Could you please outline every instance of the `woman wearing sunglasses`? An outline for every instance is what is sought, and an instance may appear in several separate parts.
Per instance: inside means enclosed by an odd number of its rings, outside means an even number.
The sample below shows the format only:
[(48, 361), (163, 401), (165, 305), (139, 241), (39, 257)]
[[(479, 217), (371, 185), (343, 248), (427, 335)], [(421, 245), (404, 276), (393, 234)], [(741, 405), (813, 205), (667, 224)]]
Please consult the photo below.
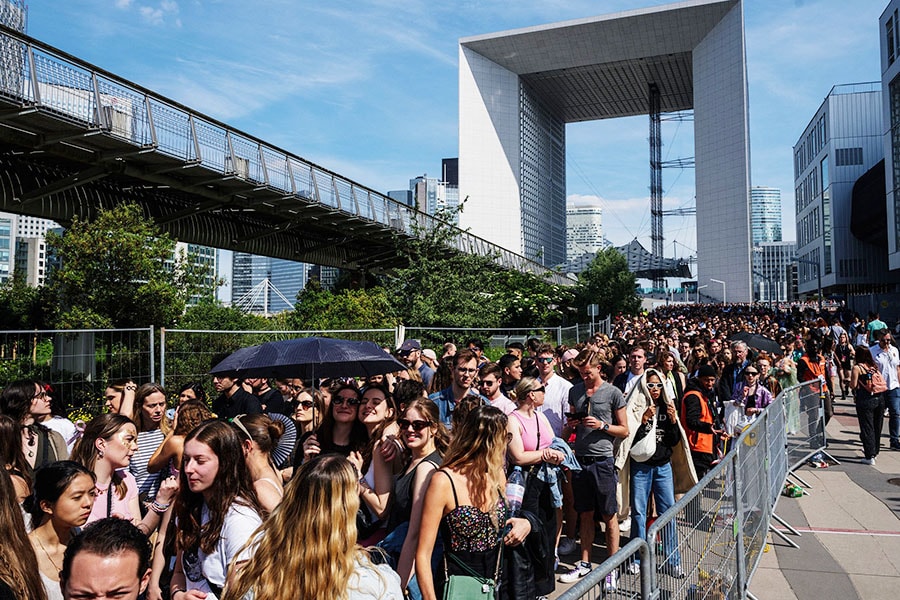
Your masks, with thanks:
[(554, 566), (558, 523), (562, 524), (562, 490), (557, 483), (559, 479), (548, 475), (547, 470), (558, 467), (566, 457), (562, 451), (551, 448), (554, 437), (553, 429), (545, 414), (537, 410), (544, 404), (545, 388), (541, 381), (532, 377), (523, 377), (514, 388), (514, 395), (517, 408), (510, 413), (508, 423), (510, 438), (508, 450), (510, 466), (520, 466), (527, 475), (523, 505), (533, 512), (544, 526), (543, 531), (531, 536), (525, 546), (509, 550), (508, 572), (510, 591), (515, 597), (542, 596), (552, 593), (555, 587)]
[[(617, 467), (623, 452), (630, 456), (627, 473), (622, 473), (623, 480), (630, 475), (632, 533), (646, 541), (648, 506), (652, 492), (657, 515), (661, 515), (675, 504), (675, 494), (687, 492), (697, 481), (685, 444), (686, 440), (674, 403), (666, 391), (662, 376), (657, 370), (648, 368), (628, 400), (629, 425), (636, 416), (638, 423), (628, 429), (633, 432), (628, 441), (622, 444), (617, 459)], [(660, 561), (660, 570), (676, 578), (684, 578), (676, 537), (675, 522), (666, 527), (663, 537), (664, 556)], [(649, 457), (637, 452), (643, 445), (638, 444), (648, 436), (655, 436), (655, 449)], [(627, 567), (630, 573), (639, 573), (639, 557)]]
[(400, 438), (409, 452), (409, 462), (394, 483), (392, 503), (388, 519), (387, 536), (380, 545), (392, 560), (399, 574), (404, 588), (408, 589), (411, 598), (422, 598), (417, 581), (414, 577), (415, 557), (425, 493), (432, 475), (441, 465), (443, 455), (449, 444), (449, 433), (441, 421), (437, 405), (427, 398), (421, 397), (411, 401), (397, 422)]
[(317, 455), (334, 453), (357, 460), (361, 459), (361, 453), (368, 440), (368, 434), (364, 425), (358, 418), (361, 397), (359, 389), (353, 384), (343, 383), (333, 389), (330, 404), (325, 412), (321, 425), (312, 433), (308, 433), (301, 439), (302, 455), (295, 458), (295, 469), (303, 462), (307, 462)]

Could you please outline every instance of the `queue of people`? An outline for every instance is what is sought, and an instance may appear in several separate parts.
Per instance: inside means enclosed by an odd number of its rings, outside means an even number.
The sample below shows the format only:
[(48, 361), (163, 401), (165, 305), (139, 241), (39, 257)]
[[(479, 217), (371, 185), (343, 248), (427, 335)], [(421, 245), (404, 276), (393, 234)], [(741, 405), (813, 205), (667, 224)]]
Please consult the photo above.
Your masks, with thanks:
[[(156, 383), (111, 382), (104, 396), (108, 413), (95, 417), (79, 432), (52, 409), (52, 386), (36, 381), (12, 382), (0, 392), (0, 451), (7, 467), (0, 474), (0, 535), (11, 541), (0, 549), (0, 598), (71, 598), (113, 583), (151, 600), (326, 598), (421, 598), (456, 597), (462, 577), (474, 578), (503, 598), (542, 598), (592, 572), (596, 523), (602, 523), (607, 554), (619, 550), (623, 529), (644, 540), (649, 520), (667, 510), (718, 462), (744, 427), (764, 411), (781, 389), (802, 380), (818, 386), (830, 417), (832, 402), (853, 395), (859, 421), (863, 463), (873, 464), (880, 450), (884, 412), (888, 410), (890, 447), (900, 449), (900, 357), (888, 326), (868, 328), (841, 315), (816, 316), (744, 307), (663, 307), (648, 315), (616, 318), (613, 331), (569, 348), (536, 341), (511, 344), (499, 361), (489, 361), (480, 340), (443, 344), (441, 355), (410, 339), (394, 351), (408, 369), (361, 380), (349, 377), (321, 381), (242, 379), (236, 374), (215, 376), (212, 383), (218, 395), (210, 403), (200, 382), (181, 386), (171, 409), (166, 391)], [(681, 579), (692, 566), (683, 564), (674, 522), (663, 533), (664, 575)], [(762, 352), (740, 340), (740, 333), (766, 337), (775, 345)], [(98, 557), (129, 566), (102, 577)], [(619, 588), (617, 571), (602, 583), (607, 592)], [(560, 556), (574, 558), (573, 568), (560, 570)]]

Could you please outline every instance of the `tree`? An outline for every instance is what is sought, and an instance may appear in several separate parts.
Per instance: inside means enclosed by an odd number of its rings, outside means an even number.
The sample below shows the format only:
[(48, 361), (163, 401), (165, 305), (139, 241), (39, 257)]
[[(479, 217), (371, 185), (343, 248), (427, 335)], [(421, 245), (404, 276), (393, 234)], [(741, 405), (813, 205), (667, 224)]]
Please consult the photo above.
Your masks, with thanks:
[(412, 238), (398, 241), (401, 254), (407, 258), (408, 266), (395, 270), (386, 280), (394, 310), (403, 324), (411, 326), (430, 326), (483, 328), (499, 326), (503, 309), (492, 297), (496, 289), (498, 268), (489, 258), (458, 252), (450, 248), (450, 243), (457, 231), (450, 225), (454, 211), (462, 211), (462, 202), (459, 208), (439, 211), (430, 225), (414, 224)]
[(308, 282), (305, 288), (298, 293), (295, 309), (288, 317), (288, 323), (293, 329), (302, 330), (358, 329), (393, 328), (396, 320), (393, 314), (387, 291), (381, 287), (362, 289), (345, 288), (335, 293), (322, 288), (318, 280), (313, 279)]
[(495, 296), (496, 302), (503, 310), (500, 319), (503, 326), (512, 327), (554, 326), (566, 324), (575, 300), (575, 288), (552, 283), (539, 276), (514, 270), (500, 272), (497, 277), (497, 292)]
[(56, 307), (55, 324), (61, 328), (76, 328), (170, 326), (184, 311), (186, 300), (197, 291), (207, 269), (195, 267), (181, 257), (173, 257), (175, 242), (142, 213), (136, 204), (121, 204), (109, 209), (101, 209), (93, 221), (75, 218), (70, 226), (61, 236), (49, 231), (47, 237), (48, 248), (59, 258), (61, 266), (51, 273), (49, 288)]
[(620, 314), (618, 313), (635, 314), (640, 310), (640, 300), (636, 293), (636, 278), (628, 269), (626, 258), (614, 248), (608, 248), (599, 252), (583, 272), (579, 274), (576, 292), (576, 303), (579, 309), (579, 315), (587, 318), (587, 305), (598, 304), (600, 316)]
[(43, 287), (32, 287), (27, 284), (21, 272), (17, 270), (10, 279), (0, 287), (0, 329), (5, 330), (34, 329), (47, 329), (49, 317), (47, 290)]

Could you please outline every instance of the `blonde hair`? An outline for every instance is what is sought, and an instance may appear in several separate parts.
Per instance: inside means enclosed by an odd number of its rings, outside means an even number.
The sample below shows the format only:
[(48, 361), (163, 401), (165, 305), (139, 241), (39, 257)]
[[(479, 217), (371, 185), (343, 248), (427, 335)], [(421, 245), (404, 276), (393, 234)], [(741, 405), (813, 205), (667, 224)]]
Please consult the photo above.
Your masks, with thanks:
[(287, 487), (282, 501), (269, 518), (252, 536), (245, 547), (257, 546), (253, 556), (235, 575), (233, 584), (226, 586), (221, 600), (240, 600), (252, 589), (254, 600), (279, 600), (288, 596), (308, 600), (344, 599), (348, 597), (348, 582), (358, 562), (369, 563), (368, 555), (357, 543), (356, 513), (359, 507), (358, 479), (355, 469), (347, 459), (336, 455), (324, 455), (303, 464)]
[[(460, 426), (454, 428), (450, 445), (444, 458), (442, 468), (456, 470), (469, 482), (471, 503), (480, 508), (487, 503), (491, 491), (504, 489), (506, 480), (503, 466), (508, 444), (507, 433), (507, 416), (499, 409), (492, 406), (478, 406), (470, 411)], [(495, 511), (490, 511), (491, 517), (495, 519)]]

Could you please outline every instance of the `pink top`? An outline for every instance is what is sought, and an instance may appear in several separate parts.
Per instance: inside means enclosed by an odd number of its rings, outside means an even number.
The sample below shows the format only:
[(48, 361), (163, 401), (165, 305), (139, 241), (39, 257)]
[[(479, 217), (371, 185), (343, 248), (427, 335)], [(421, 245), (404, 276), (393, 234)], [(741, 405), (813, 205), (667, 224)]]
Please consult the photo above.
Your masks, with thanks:
[[(533, 419), (529, 419), (517, 410), (509, 414), (516, 417), (520, 424), (520, 431), (523, 443), (524, 450), (528, 451), (545, 449), (551, 445), (554, 435), (551, 425), (545, 416), (541, 413), (535, 411)], [(540, 429), (540, 435), (538, 440), (538, 426)]]
[(138, 488), (136, 480), (127, 469), (116, 471), (124, 479), (127, 489), (125, 498), (119, 498), (114, 486), (111, 491), (112, 500), (110, 513), (108, 516), (107, 511), (110, 506), (108, 498), (110, 490), (97, 488), (98, 493), (95, 499), (91, 513), (86, 524), (111, 516), (121, 518), (132, 522), (135, 516), (131, 514), (129, 506), (131, 499), (138, 496)]

